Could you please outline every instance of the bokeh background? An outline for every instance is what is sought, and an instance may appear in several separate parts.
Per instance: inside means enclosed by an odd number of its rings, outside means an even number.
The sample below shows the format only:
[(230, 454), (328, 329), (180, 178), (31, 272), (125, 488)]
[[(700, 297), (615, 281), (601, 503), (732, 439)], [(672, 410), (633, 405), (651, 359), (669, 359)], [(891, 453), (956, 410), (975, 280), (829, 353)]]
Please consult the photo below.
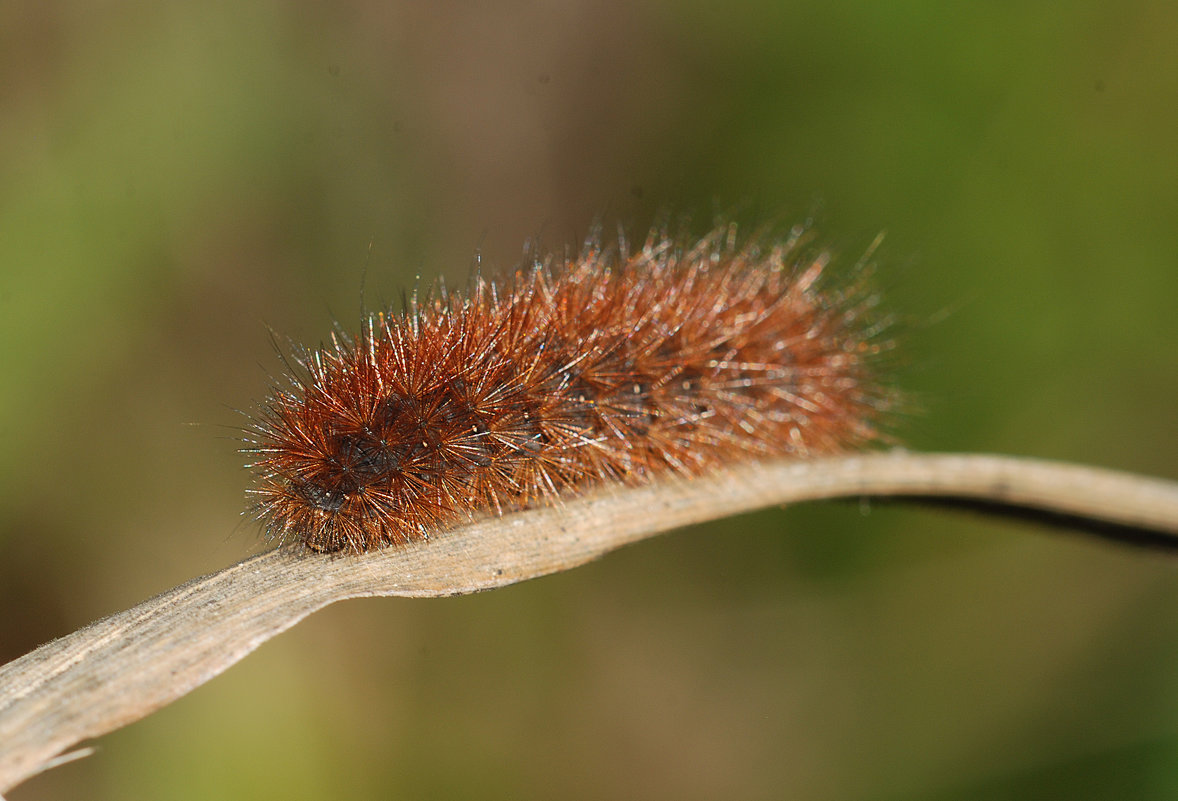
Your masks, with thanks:
[[(886, 229), (877, 258), (881, 287), (906, 323), (902, 384), (918, 403), (897, 427), (913, 449), (1000, 451), (1087, 462), (1178, 478), (1178, 146), (1178, 5), (1160, 0), (988, 3), (652, 0), (560, 2), (86, 2), (0, 2), (0, 661), (265, 547), (240, 515), (247, 483), (233, 430), (280, 366), (266, 327), (313, 344), (369, 306), (442, 274), (461, 283), (478, 251), (485, 264), (512, 267), (529, 238), (559, 249), (580, 242), (596, 219), (638, 235), (668, 214), (703, 232), (719, 214), (749, 226), (808, 219), (848, 266)], [(28, 782), (9, 798), (725, 798), (857, 799), (1178, 798), (1178, 562), (1024, 524), (934, 510), (837, 503), (756, 514), (658, 538), (573, 572), (470, 598), (349, 602), (319, 613), (173, 706), (99, 741), (99, 754)]]

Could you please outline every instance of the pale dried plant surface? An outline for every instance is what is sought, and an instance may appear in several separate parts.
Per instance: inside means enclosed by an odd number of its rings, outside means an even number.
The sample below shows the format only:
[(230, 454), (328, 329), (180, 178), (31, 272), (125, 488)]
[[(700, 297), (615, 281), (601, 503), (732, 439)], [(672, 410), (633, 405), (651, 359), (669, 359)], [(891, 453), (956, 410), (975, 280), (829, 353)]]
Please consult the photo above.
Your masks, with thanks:
[(678, 527), (768, 506), (822, 498), (876, 496), (948, 497), (989, 502), (1155, 532), (1155, 543), (1178, 545), (1178, 484), (1094, 468), (1001, 456), (916, 454), (899, 451), (811, 460), (751, 463), (690, 480), (669, 479), (641, 487), (604, 489), (567, 502), (464, 525), (430, 539), (365, 554), (320, 555), (299, 547), (281, 547), (192, 581), (46, 645), (0, 669), (0, 793), (71, 756), (70, 747), (144, 717), (214, 677), (261, 644), (325, 605), (347, 598), (390, 595), (421, 597), (449, 596), (494, 588), (575, 567), (619, 547)]

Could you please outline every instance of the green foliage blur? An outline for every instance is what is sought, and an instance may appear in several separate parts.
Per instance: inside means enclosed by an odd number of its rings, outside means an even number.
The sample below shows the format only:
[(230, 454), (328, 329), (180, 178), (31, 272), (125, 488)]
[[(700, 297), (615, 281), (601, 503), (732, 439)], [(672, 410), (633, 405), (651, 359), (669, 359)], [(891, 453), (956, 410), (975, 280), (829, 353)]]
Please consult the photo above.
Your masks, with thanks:
[[(816, 0), (587, 2), (59, 2), (0, 2), (0, 662), (265, 546), (241, 513), (248, 477), (235, 441), (242, 417), (282, 367), (267, 329), (309, 343), (440, 274), (460, 285), (474, 263), (512, 267), (528, 239), (558, 250), (581, 241), (596, 221), (639, 238), (654, 221), (684, 219), (699, 233), (721, 216), (752, 229), (807, 220), (848, 267), (886, 230), (875, 259), (881, 290), (902, 321), (902, 384), (914, 402), (896, 428), (912, 449), (1015, 452), (1177, 477), (1178, 315), (1178, 5), (1150, 0), (960, 4)], [(99, 754), (28, 782), (9, 799), (746, 798), (837, 799), (1178, 798), (1178, 566), (1170, 558), (1013, 522), (881, 505), (833, 504), (762, 513), (646, 542), (570, 573), (467, 599), (354, 601), (322, 612), (170, 708), (99, 741)]]

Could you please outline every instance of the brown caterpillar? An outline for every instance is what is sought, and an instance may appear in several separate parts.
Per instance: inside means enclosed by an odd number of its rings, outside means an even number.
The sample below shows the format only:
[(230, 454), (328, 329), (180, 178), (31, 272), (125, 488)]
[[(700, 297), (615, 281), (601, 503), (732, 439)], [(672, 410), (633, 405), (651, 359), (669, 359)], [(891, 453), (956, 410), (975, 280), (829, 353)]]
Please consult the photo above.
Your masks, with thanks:
[(884, 327), (859, 279), (841, 290), (824, 287), (827, 255), (804, 257), (799, 230), (782, 242), (735, 244), (735, 229), (728, 226), (685, 248), (657, 231), (635, 255), (615, 254), (592, 239), (577, 258), (539, 260), (503, 279), (474, 278), (463, 296), (441, 290), (399, 312), (370, 315), (357, 337), (335, 333), (328, 348), (298, 351), (288, 385), (275, 390), (251, 423), (245, 451), (254, 455), (254, 510), (273, 539), (299, 539), (314, 551), (364, 551), (429, 536), (444, 525), (483, 513), (500, 514), (608, 482), (641, 482), (663, 473), (698, 474), (733, 461), (770, 457), (814, 457), (881, 442), (881, 419), (892, 403), (892, 392), (878, 374)]

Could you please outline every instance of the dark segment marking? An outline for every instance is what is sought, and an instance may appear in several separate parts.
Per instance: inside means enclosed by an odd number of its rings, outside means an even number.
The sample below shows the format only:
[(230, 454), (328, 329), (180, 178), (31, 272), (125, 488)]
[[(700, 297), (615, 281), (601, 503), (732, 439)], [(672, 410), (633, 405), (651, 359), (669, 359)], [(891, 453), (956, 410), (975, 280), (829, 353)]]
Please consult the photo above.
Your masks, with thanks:
[(297, 483), (292, 482), (291, 487), (298, 495), (305, 499), (310, 506), (318, 510), (335, 513), (341, 509), (347, 498), (347, 493), (327, 489), (314, 482)]
[(391, 428), (407, 417), (416, 416), (418, 404), (410, 397), (397, 394), (391, 394), (383, 399), (378, 405), (371, 423), (373, 430), (385, 430)]
[(404, 448), (396, 448), (389, 443), (378, 439), (369, 432), (349, 434), (340, 434), (333, 439), (332, 446), (337, 455), (340, 472), (354, 476), (359, 485), (377, 483), (372, 480), (398, 472), (402, 469), (406, 453)]

